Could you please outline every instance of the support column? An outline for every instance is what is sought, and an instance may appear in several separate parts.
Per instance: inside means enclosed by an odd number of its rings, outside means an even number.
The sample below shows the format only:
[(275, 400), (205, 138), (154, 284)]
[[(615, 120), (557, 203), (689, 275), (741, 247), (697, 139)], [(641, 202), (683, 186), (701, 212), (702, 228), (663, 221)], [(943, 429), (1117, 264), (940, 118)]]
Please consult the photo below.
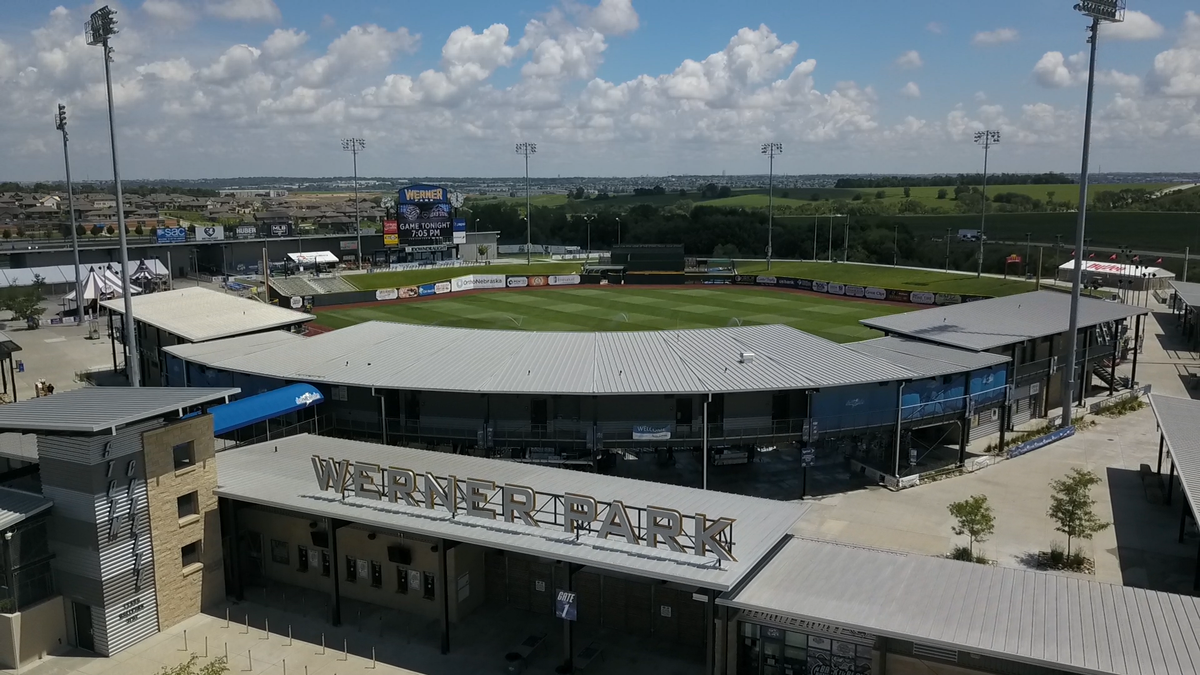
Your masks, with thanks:
[(446, 539), (440, 539), (438, 546), (438, 579), (435, 592), (440, 600), (441, 628), (440, 653), (444, 655), (448, 654), (450, 650), (450, 629), (449, 610), (447, 553), (448, 543)]
[(1183, 543), (1186, 526), (1187, 516), (1188, 516), (1189, 506), (1185, 498), (1182, 503), (1178, 537), (1178, 543), (1182, 544)]
[[(555, 672), (569, 675), (574, 673), (573, 659), (574, 649), (574, 621), (563, 618), (563, 663)], [(583, 566), (569, 563), (562, 563), (566, 573), (565, 589), (568, 593), (573, 592), (573, 574)]]
[(708, 598), (705, 604), (705, 638), (706, 644), (705, 667), (705, 675), (713, 675), (717, 658), (716, 643), (715, 592), (711, 590), (706, 591)]
[(1117, 378), (1116, 372), (1117, 364), (1117, 343), (1115, 333), (1112, 338), (1112, 351), (1110, 357), (1110, 373), (1109, 396), (1113, 396), (1115, 393)]
[(972, 380), (970, 371), (966, 375), (966, 379), (964, 387), (964, 401), (963, 416), (961, 422), (961, 433), (958, 464), (961, 468), (965, 463), (966, 449), (969, 441), (971, 424), (970, 423), (970, 414), (972, 410), (971, 399), (971, 386)]
[(1172, 455), (1169, 470), (1169, 474), (1166, 495), (1166, 505), (1171, 505), (1172, 501), (1173, 486), (1175, 474), (1175, 466)]
[(1004, 454), (1004, 450), (1006, 438), (1006, 431), (1009, 424), (1010, 416), (1010, 398), (1011, 390), (1006, 385), (1004, 393), (1004, 399), (1001, 406), (999, 416), (999, 432), (998, 447), (1002, 456)]
[(1136, 385), (1136, 374), (1137, 368), (1140, 337), (1142, 322), (1142, 316), (1138, 315), (1135, 319), (1135, 329), (1133, 337), (1133, 356), (1130, 381), (1130, 386), (1132, 390)]
[(341, 564), (337, 539), (337, 529), (341, 522), (331, 518), (324, 518), (324, 524), (328, 534), (331, 562), (331, 568), (330, 572), (332, 583), (330, 603), (330, 622), (332, 626), (341, 626), (341, 601), (340, 594)]
[(1078, 398), (1080, 407), (1084, 406), (1088, 385), (1091, 379), (1091, 372), (1089, 369), (1089, 358), (1090, 344), (1093, 333), (1092, 329), (1084, 330), (1083, 351), (1083, 359), (1079, 366), (1079, 385)]
[(229, 577), (230, 587), (226, 589), (228, 595), (239, 601), (244, 600), (244, 587), (242, 582), (241, 565), (242, 561), (241, 548), (238, 544), (238, 534), (237, 503), (227, 498), (219, 498), (218, 509), (222, 527), (222, 538), (225, 543), (224, 554), (229, 566)]
[(1163, 461), (1165, 438), (1164, 434), (1160, 433), (1160, 439), (1158, 453), (1158, 458), (1156, 474), (1161, 476), (1161, 468)]
[(112, 355), (113, 370), (114, 374), (118, 372), (117, 368), (116, 349), (116, 343), (112, 318), (112, 314), (110, 311), (107, 316), (108, 320), (108, 330)]
[(1197, 556), (1197, 560), (1193, 586), (1193, 594), (1200, 594), (1200, 548), (1198, 548)]

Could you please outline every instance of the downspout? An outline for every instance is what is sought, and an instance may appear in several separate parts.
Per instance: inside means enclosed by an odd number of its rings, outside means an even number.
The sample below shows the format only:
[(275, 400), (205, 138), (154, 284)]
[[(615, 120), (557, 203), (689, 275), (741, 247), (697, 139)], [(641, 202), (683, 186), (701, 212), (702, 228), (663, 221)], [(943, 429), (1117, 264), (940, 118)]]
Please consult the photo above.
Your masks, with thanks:
[(900, 461), (900, 446), (902, 419), (902, 409), (903, 411), (902, 401), (903, 393), (906, 382), (899, 382), (898, 405), (895, 444), (895, 476), (897, 483), (896, 487), (899, 489), (900, 473), (899, 469)]
[(709, 462), (708, 443), (708, 407), (711, 401), (713, 393), (709, 392), (706, 399), (703, 404), (703, 416), (702, 453), (703, 469), (702, 488), (707, 490), (707, 478)]
[(380, 404), (380, 421), (382, 436), (382, 444), (387, 445), (388, 443), (388, 436), (386, 412), (385, 397), (385, 393), (377, 393), (375, 387), (371, 387), (371, 394), (379, 398)]

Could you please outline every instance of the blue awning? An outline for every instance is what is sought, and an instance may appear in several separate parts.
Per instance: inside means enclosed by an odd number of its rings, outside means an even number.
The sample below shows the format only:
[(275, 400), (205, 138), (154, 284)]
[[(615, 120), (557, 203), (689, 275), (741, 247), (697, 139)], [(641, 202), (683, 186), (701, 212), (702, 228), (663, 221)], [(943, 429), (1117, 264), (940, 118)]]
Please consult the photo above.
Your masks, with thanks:
[(214, 433), (220, 435), (292, 412), (313, 406), (323, 401), (323, 396), (314, 386), (307, 384), (294, 384), (222, 405), (213, 407), (208, 411), (213, 415)]

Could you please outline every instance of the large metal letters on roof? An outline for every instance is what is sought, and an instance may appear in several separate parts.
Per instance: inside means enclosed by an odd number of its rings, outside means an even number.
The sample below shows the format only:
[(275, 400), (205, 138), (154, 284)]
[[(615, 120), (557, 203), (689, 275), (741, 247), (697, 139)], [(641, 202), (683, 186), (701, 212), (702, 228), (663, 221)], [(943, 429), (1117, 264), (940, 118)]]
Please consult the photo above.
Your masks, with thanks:
[(676, 510), (663, 507), (628, 507), (620, 501), (602, 502), (590, 496), (570, 493), (552, 494), (539, 492), (529, 487), (512, 484), (498, 485), (492, 480), (460, 479), (454, 476), (442, 477), (427, 472), (419, 476), (410, 469), (380, 466), (374, 463), (334, 459), (313, 455), (312, 464), (318, 485), (322, 491), (337, 490), (344, 498), (349, 490), (355, 498), (386, 502), (400, 509), (408, 508), (443, 509), (456, 518), (460, 510), (464, 516), (492, 520), (499, 516), (506, 523), (518, 523), (533, 527), (558, 527), (578, 538), (585, 533), (603, 540), (612, 537), (629, 544), (669, 550), (722, 561), (736, 561), (732, 554), (734, 520), (729, 518), (710, 519), (704, 514), (685, 515)]

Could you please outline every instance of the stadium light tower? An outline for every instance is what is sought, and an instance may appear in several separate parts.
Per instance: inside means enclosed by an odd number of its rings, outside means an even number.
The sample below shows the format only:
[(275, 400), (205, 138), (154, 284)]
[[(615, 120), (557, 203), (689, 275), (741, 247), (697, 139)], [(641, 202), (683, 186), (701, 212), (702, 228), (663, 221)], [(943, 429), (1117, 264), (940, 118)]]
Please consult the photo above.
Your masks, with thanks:
[(123, 196), (119, 170), (117, 143), (115, 132), (114, 109), (111, 74), (111, 51), (108, 40), (118, 32), (117, 28), (116, 13), (106, 5), (91, 14), (85, 25), (86, 44), (103, 48), (112, 159), (118, 227), (124, 316), (122, 335), (126, 353), (126, 374), (132, 387), (140, 387), (140, 366), (134, 322)]
[(80, 277), (80, 267), (77, 230), (73, 193), (73, 187), (71, 178), (68, 147), (67, 116), (64, 104), (58, 104), (55, 119), (56, 129), (61, 132), (64, 152), (65, 174), (68, 198), (74, 266), (76, 302), (78, 313), (78, 325), (82, 327), (84, 320), (84, 309), (83, 296)]
[(986, 196), (988, 163), (988, 157), (991, 146), (1000, 143), (1000, 131), (986, 130), (974, 133), (974, 142), (984, 148), (984, 161), (982, 187), (981, 212), (981, 225), (979, 233), (979, 244), (977, 278), (981, 277), (983, 264), (984, 248), (984, 237), (986, 218), (986, 208), (987, 200)]
[(355, 212), (357, 264), (358, 269), (362, 269), (362, 255), (361, 234), (358, 193), (357, 186), (357, 154), (365, 150), (365, 139), (357, 138), (342, 139), (342, 149), (352, 153), (353, 161), (353, 179), (355, 206)]
[[(1080, 178), (1080, 187), (1075, 246), (1066, 359), (1063, 375), (1061, 428), (1071, 425), (1077, 344), (1078, 314), (1081, 290), (1083, 254), (1087, 207), (1089, 162), (1095, 71), (1100, 22), (1117, 23), (1124, 20), (1126, 0), (1085, 0), (1075, 5), (1074, 9), (1091, 19), (1087, 39), (1090, 45), (1090, 55)], [(1138, 336), (1134, 335), (1135, 350)]]
[(527, 264), (531, 264), (531, 231), (530, 218), (531, 214), (530, 203), (529, 160), (530, 156), (536, 153), (536, 143), (528, 142), (520, 142), (515, 145), (516, 153), (524, 156), (525, 166), (526, 203), (527, 243), (526, 247), (527, 257)]
[(768, 223), (768, 242), (766, 251), (767, 255), (768, 271), (771, 271), (773, 251), (772, 246), (773, 224), (773, 163), (775, 156), (783, 153), (783, 148), (782, 143), (772, 142), (762, 144), (761, 149), (762, 154), (768, 156), (769, 162), (769, 190)]

